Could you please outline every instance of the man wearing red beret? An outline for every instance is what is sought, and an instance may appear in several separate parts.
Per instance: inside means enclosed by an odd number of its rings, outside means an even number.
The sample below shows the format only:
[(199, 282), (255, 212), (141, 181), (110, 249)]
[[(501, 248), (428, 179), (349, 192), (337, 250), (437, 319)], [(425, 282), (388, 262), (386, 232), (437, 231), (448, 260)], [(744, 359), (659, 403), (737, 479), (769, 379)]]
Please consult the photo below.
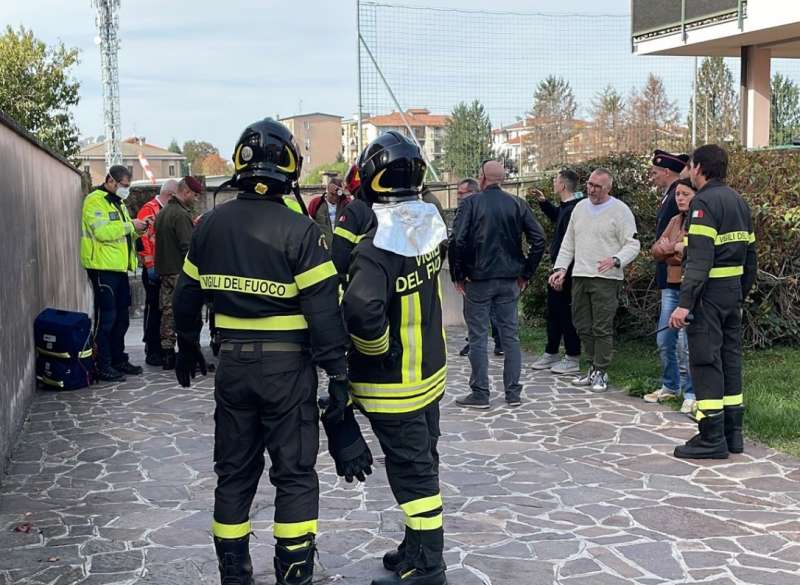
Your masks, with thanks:
[(192, 215), (193, 207), (203, 189), (202, 184), (194, 177), (186, 176), (179, 182), (177, 191), (157, 217), (155, 230), (158, 235), (155, 258), (155, 268), (161, 280), (160, 297), (160, 306), (162, 314), (160, 335), (164, 370), (174, 369), (176, 337), (172, 304), (172, 296), (187, 253), (189, 249), (194, 225)]

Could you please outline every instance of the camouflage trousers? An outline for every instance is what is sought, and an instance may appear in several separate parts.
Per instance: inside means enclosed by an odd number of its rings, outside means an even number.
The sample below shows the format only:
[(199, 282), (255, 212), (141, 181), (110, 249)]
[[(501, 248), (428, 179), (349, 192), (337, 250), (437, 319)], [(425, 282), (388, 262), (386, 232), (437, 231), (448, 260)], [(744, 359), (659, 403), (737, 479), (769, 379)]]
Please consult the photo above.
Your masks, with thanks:
[(176, 342), (176, 335), (174, 325), (174, 316), (172, 304), (172, 298), (178, 278), (177, 274), (161, 275), (160, 296), (161, 321), (160, 332), (161, 348), (167, 350), (175, 348)]

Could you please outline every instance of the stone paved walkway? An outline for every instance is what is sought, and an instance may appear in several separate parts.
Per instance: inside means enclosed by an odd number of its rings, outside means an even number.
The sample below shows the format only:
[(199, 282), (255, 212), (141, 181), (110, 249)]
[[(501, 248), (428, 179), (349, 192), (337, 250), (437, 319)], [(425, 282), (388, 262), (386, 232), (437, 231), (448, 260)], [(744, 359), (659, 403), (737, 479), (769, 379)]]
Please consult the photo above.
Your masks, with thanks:
[[(526, 370), (524, 377), (526, 403), (512, 411), (497, 394), (491, 411), (463, 411), (452, 402), (466, 386), (468, 362), (455, 353), (463, 332), (452, 332), (448, 395), (442, 404), (441, 479), (446, 511), (446, 558), (450, 585), (646, 585), (686, 583), (800, 585), (800, 461), (748, 443), (747, 453), (723, 462), (697, 464), (675, 460), (669, 454), (675, 444), (693, 434), (688, 418), (618, 393), (596, 396), (569, 386), (564, 380)], [(190, 390), (177, 387), (172, 375), (150, 368), (145, 377), (70, 393), (39, 393), (24, 427), (0, 492), (0, 584), (107, 584), (192, 585), (218, 583), (209, 530), (215, 480), (211, 469), (213, 381), (209, 376)], [(380, 555), (400, 537), (403, 517), (391, 498), (381, 460), (366, 485), (353, 488), (338, 480), (323, 445), (319, 466), (322, 496), (317, 583), (369, 584), (371, 575), (381, 574)], [(259, 585), (271, 583), (272, 487), (263, 480), (252, 514), (256, 537), (252, 551)], [(493, 358), (492, 379), (499, 381), (501, 364)], [(13, 531), (22, 522), (32, 525), (30, 533)]]

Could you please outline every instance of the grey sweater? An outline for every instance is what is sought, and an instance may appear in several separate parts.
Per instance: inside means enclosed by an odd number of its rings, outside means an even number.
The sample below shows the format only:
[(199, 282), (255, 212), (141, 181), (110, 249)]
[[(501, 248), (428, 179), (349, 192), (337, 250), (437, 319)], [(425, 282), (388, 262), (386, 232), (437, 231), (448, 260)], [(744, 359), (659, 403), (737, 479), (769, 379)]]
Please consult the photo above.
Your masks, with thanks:
[[(619, 280), (624, 279), (623, 268), (634, 260), (638, 255), (640, 250), (635, 219), (629, 207), (621, 201), (612, 197), (607, 204), (597, 208), (587, 199), (582, 201), (575, 207), (555, 264), (556, 269), (566, 269), (574, 259), (573, 276)], [(609, 257), (618, 257), (621, 263), (621, 268), (613, 268), (603, 273), (598, 272), (597, 267), (598, 262)]]

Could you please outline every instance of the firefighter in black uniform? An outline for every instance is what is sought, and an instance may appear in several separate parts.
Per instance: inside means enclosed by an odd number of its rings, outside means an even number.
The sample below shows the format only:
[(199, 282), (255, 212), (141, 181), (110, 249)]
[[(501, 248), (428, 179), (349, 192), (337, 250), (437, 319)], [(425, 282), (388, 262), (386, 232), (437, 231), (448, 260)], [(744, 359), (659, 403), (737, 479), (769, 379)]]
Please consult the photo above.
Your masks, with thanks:
[[(271, 462), (269, 477), (276, 489), (273, 533), (276, 539), (274, 566), (278, 585), (311, 585), (317, 528), (319, 487), (315, 467), (319, 444), (316, 364), (325, 369), (329, 377), (331, 424), (342, 420), (348, 400), (345, 353), (348, 342), (339, 308), (336, 273), (322, 233), (310, 219), (287, 206), (285, 199), (299, 175), (302, 162), (288, 128), (268, 118), (246, 127), (232, 156), (235, 167), (234, 183), (241, 191), (236, 199), (210, 212), (196, 231), (174, 294), (175, 319), (179, 348), (175, 369), (180, 383), (188, 387), (197, 367), (205, 374), (205, 364), (199, 347), (200, 313), (204, 299), (212, 300), (221, 348), (215, 383), (215, 471), (218, 477), (212, 528), (223, 585), (252, 585), (252, 565), (249, 553), (250, 507), (265, 465), (264, 449), (268, 450)], [(363, 476), (360, 470), (349, 469), (351, 475)]]
[(353, 200), (346, 206), (338, 219), (334, 234), (331, 251), (332, 259), (340, 276), (343, 287), (346, 286), (347, 277), (352, 251), (368, 232), (376, 226), (376, 220), (369, 201), (362, 198), (361, 183), (358, 166), (354, 164), (347, 173), (345, 180), (345, 185)]
[(357, 245), (350, 260), (349, 283), (341, 305), (354, 348), (348, 355), (351, 395), (356, 405), (368, 418), (384, 452), (389, 485), (405, 516), (405, 538), (399, 548), (384, 555), (384, 566), (394, 574), (373, 580), (373, 585), (441, 585), (446, 583), (443, 555), (442, 497), (439, 491), (437, 441), (439, 434), (439, 401), (444, 393), (447, 369), (439, 277), (441, 265), (440, 244), (447, 238), (446, 227), (435, 207), (418, 199), (426, 169), (418, 147), (393, 130), (374, 140), (360, 156), (361, 196), (370, 201), (378, 223)]
[(685, 273), (678, 307), (671, 316), (670, 326), (677, 328), (685, 326), (690, 313), (694, 316), (687, 328), (691, 372), (697, 397), (699, 433), (684, 445), (675, 448), (675, 457), (697, 459), (726, 459), (730, 454), (743, 452), (742, 424), (744, 413), (741, 364), (741, 323), (742, 305), (755, 281), (757, 266), (754, 233), (750, 208), (740, 195), (724, 183), (727, 174), (728, 158), (726, 151), (715, 145), (705, 145), (693, 152), (690, 169), (691, 180), (698, 190), (693, 200), (688, 220), (688, 243), (685, 254)]

